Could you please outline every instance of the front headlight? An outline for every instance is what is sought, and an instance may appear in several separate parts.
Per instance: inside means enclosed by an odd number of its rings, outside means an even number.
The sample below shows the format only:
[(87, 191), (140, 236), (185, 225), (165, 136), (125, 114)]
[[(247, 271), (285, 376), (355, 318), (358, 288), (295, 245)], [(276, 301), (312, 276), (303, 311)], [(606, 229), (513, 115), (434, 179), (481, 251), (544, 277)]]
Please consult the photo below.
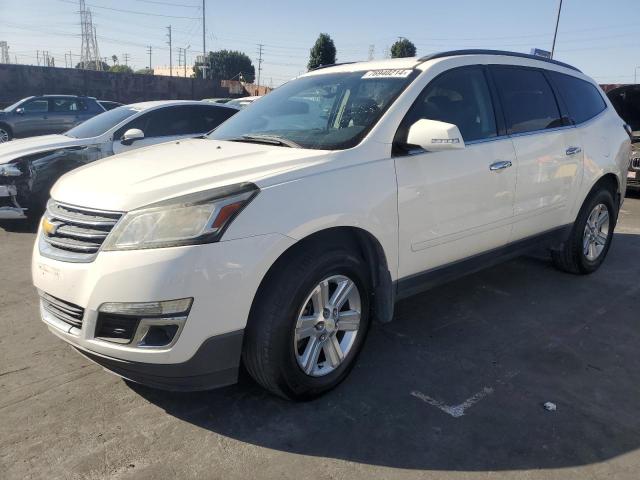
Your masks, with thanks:
[(21, 170), (16, 166), (12, 164), (6, 164), (4, 165), (0, 165), (0, 176), (14, 177), (21, 176), (22, 174)]
[(217, 242), (236, 215), (252, 200), (260, 189), (251, 183), (242, 183), (188, 195), (165, 201), (129, 212), (121, 219), (108, 236), (103, 246), (105, 251), (157, 248)]

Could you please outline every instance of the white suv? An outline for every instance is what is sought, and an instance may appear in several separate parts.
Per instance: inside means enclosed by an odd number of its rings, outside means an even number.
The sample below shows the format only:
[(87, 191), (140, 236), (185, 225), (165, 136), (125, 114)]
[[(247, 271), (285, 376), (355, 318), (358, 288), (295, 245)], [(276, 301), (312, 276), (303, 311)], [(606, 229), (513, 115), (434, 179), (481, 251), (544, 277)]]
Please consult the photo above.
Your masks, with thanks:
[(601, 265), (609, 249), (625, 186), (631, 143), (622, 121), (595, 82), (570, 65), (521, 54), (490, 51), (455, 51), (424, 57), (338, 65), (312, 71), (284, 85), (228, 120), (208, 136), (142, 149), (100, 161), (67, 174), (54, 186), (33, 253), (32, 277), (41, 297), (41, 314), (51, 331), (109, 370), (132, 381), (172, 390), (207, 389), (235, 382), (241, 360), (256, 381), (275, 394), (294, 399), (310, 398), (329, 390), (345, 378), (362, 348), (371, 320), (391, 321), (395, 300), (423, 291), (433, 284), (516, 255), (533, 246), (548, 246), (557, 267), (576, 274), (592, 273)]

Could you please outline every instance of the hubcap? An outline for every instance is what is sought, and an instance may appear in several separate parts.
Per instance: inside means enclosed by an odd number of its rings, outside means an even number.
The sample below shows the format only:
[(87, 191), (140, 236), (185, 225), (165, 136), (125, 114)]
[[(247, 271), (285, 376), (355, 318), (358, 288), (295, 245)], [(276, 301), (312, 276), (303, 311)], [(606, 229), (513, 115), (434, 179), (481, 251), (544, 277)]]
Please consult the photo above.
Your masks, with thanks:
[(0, 143), (8, 142), (9, 140), (9, 136), (8, 132), (2, 129), (0, 129)]
[(586, 258), (590, 261), (594, 261), (600, 256), (606, 245), (608, 239), (609, 229), (609, 213), (607, 207), (603, 204), (599, 204), (594, 207), (589, 216), (586, 223), (583, 236), (583, 252)]
[(299, 367), (308, 375), (316, 377), (324, 376), (336, 369), (344, 360), (352, 348), (359, 330), (361, 315), (361, 299), (359, 291), (355, 283), (347, 277), (342, 275), (335, 275), (321, 281), (311, 292), (305, 300), (297, 320), (294, 335), (294, 349)]

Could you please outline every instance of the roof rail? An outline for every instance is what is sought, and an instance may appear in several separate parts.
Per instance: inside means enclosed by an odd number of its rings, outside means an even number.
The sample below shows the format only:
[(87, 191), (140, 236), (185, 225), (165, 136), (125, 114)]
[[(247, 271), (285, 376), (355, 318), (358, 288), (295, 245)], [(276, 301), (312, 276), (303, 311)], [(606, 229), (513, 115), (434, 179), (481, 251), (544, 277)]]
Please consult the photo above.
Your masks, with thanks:
[(359, 63), (354, 61), (350, 61), (348, 62), (343, 62), (331, 64), (321, 65), (310, 70), (308, 71), (314, 71), (326, 68), (331, 67), (342, 65), (352, 64), (355, 63)]
[(485, 49), (466, 49), (462, 50), (457, 50), (435, 53), (419, 58), (420, 62), (441, 58), (454, 56), (471, 55), (497, 55), (517, 57), (541, 61), (554, 64), (568, 68), (582, 73), (579, 69), (571, 65), (555, 60), (539, 56), (516, 52)]

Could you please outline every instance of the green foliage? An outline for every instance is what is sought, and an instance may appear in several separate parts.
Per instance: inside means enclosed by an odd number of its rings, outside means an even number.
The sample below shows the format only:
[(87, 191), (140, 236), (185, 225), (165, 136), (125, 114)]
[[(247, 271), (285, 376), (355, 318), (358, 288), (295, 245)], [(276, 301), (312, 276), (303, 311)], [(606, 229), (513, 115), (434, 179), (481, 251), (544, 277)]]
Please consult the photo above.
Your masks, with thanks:
[(118, 58), (114, 53), (111, 58), (114, 65), (114, 67), (117, 63), (118, 65)]
[(391, 46), (391, 58), (397, 58), (412, 57), (416, 56), (416, 47), (412, 42), (405, 38), (402, 38), (397, 41)]
[(88, 61), (90, 62), (81, 62), (77, 64), (75, 68), (79, 69), (92, 70), (98, 70), (97, 65), (100, 65), (102, 71), (109, 71), (109, 65), (103, 61), (99, 61), (97, 64), (93, 61)]
[(137, 70), (133, 73), (138, 74), (149, 75), (153, 75), (155, 70), (147, 68), (144, 68), (142, 69)]
[(132, 74), (134, 73), (132, 69), (128, 66), (124, 65), (114, 65), (109, 68), (109, 72), (116, 73), (121, 73)]
[[(245, 53), (238, 51), (221, 50), (214, 52), (209, 52), (205, 63), (206, 67), (206, 77), (218, 80), (241, 80), (249, 83), (253, 83), (255, 76), (255, 69), (250, 59)], [(193, 69), (196, 78), (203, 78), (202, 69), (202, 63), (197, 61)]]
[(311, 70), (319, 67), (323, 65), (328, 65), (336, 63), (336, 48), (333, 41), (329, 35), (325, 33), (321, 33), (310, 51), (310, 56), (308, 64), (308, 69)]

